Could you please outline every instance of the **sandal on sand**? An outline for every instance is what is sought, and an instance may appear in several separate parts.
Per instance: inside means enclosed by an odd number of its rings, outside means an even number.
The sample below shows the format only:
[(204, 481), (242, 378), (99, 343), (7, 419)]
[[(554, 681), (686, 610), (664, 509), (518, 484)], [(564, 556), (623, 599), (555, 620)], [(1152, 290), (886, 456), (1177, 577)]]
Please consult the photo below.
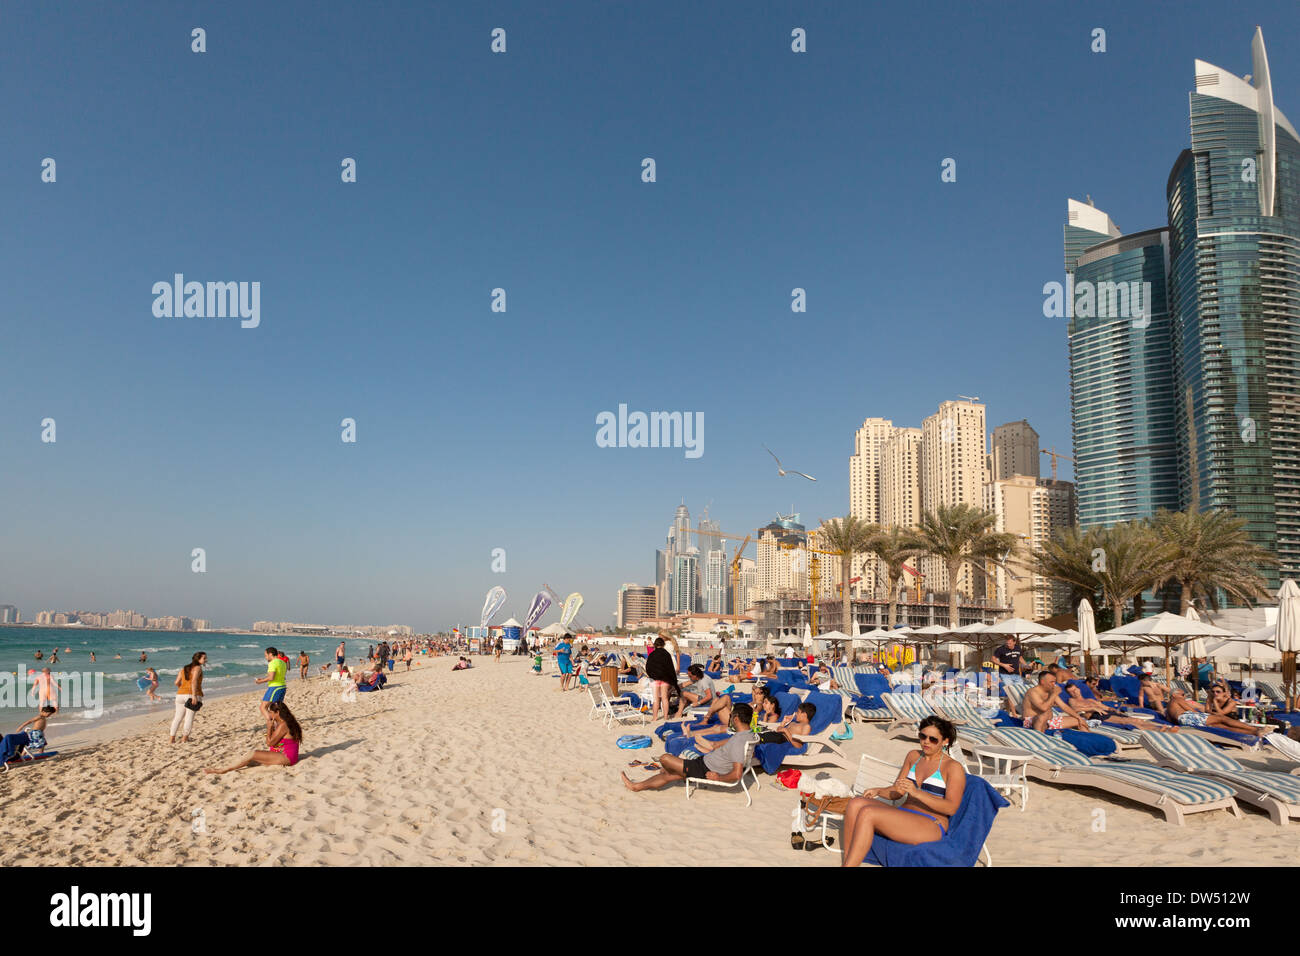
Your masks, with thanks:
[(795, 831), (791, 835), (791, 845), (794, 850), (804, 850), (806, 841), (803, 833)]

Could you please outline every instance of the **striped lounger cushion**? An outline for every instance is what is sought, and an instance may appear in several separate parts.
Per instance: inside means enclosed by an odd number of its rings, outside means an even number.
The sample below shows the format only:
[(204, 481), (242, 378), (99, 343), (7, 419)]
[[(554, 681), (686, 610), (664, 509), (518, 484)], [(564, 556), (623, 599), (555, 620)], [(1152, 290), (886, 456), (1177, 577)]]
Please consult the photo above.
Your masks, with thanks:
[(1233, 797), (1235, 792), (1231, 787), (1213, 780), (1191, 774), (1179, 773), (1145, 763), (1126, 761), (1114, 761), (1099, 765), (1094, 765), (1091, 770), (1107, 776), (1117, 777), (1137, 786), (1167, 794), (1181, 804), (1194, 805), (1209, 803)]
[(1003, 726), (992, 732), (993, 738), (1002, 743), (1034, 754), (1041, 762), (1060, 767), (1093, 767), (1092, 762), (1084, 755), (1074, 748), (1055, 738), (1031, 729)]
[(1206, 739), (1190, 735), (1161, 734), (1143, 733), (1142, 744), (1151, 753), (1176, 764), (1191, 772), (1210, 773), (1248, 788), (1277, 798), (1292, 804), (1300, 804), (1300, 778), (1282, 773), (1249, 769), (1215, 747)]
[(929, 704), (918, 694), (898, 694), (892, 693), (881, 696), (883, 700), (892, 712), (896, 712), (903, 719), (912, 719), (918, 721), (932, 715), (933, 711)]
[(856, 708), (855, 713), (861, 718), (868, 720), (888, 720), (893, 716), (887, 708)]

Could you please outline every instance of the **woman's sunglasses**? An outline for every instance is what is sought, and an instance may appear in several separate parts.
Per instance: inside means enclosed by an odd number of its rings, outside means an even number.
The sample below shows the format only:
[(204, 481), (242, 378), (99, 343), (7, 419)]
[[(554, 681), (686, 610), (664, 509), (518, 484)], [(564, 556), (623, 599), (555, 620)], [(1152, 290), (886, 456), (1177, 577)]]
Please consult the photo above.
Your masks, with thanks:
[(923, 733), (918, 735), (919, 742), (929, 742), (939, 744), (942, 742), (942, 738), (938, 736), (933, 736)]

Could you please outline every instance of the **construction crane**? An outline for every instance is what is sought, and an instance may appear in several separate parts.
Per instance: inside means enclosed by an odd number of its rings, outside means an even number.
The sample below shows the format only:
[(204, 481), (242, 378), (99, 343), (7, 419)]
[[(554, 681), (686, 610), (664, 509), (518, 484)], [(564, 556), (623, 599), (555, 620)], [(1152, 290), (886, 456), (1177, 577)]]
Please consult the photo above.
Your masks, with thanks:
[(820, 578), (820, 555), (830, 555), (839, 557), (841, 553), (812, 548), (805, 542), (796, 543), (778, 542), (778, 547), (787, 550), (803, 550), (808, 552), (809, 556), (810, 618), (810, 634), (815, 637), (818, 632), (817, 621), (817, 584)]
[(1063, 459), (1076, 465), (1076, 459), (1056, 452), (1054, 446), (1050, 451), (1046, 449), (1041, 449), (1041, 454), (1050, 456), (1052, 469), (1052, 480), (1057, 481), (1058, 463), (1058, 459)]
[[(911, 575), (915, 578), (915, 603), (919, 605), (922, 601), (922, 589), (924, 581), (924, 575), (920, 572), (903, 562), (902, 567), (903, 571)], [(890, 583), (891, 588), (896, 586), (895, 582)]]
[[(733, 608), (732, 617), (732, 639), (739, 639), (739, 631), (738, 622), (739, 616), (738, 609), (740, 598), (739, 578), (740, 562), (743, 552), (753, 537), (752, 533), (746, 535), (741, 543), (736, 549), (730, 564), (732, 579)], [(724, 545), (726, 540), (741, 541), (740, 536), (696, 529), (691, 529), (695, 534), (719, 538), (723, 540)]]

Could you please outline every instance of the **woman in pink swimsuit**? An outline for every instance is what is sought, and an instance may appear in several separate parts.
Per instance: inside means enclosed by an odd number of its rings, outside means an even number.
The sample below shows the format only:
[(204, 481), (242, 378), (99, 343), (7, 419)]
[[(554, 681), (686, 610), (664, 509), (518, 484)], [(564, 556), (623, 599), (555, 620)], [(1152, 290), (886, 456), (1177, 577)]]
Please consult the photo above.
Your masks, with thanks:
[(251, 766), (264, 765), (293, 766), (298, 762), (302, 733), (299, 723), (283, 702), (273, 702), (268, 705), (268, 710), (274, 722), (267, 735), (268, 750), (253, 750), (237, 763), (225, 769), (208, 768), (204, 773), (221, 774)]

